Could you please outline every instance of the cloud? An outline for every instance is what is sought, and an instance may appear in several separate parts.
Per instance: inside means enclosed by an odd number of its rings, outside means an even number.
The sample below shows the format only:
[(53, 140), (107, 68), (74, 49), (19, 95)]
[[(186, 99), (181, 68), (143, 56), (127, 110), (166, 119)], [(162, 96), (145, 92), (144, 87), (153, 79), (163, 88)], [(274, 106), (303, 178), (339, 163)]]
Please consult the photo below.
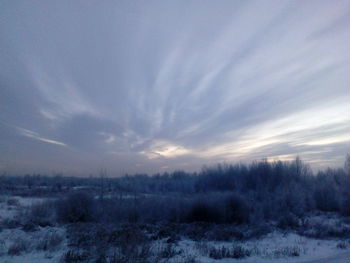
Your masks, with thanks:
[[(5, 1), (0, 8), (2, 45), (0, 52), (0, 111), (0, 129), (7, 131), (0, 134), (0, 152), (3, 157), (0, 166), (10, 170), (18, 168), (49, 171), (51, 167), (67, 167), (67, 171), (86, 171), (95, 167), (105, 166), (119, 174), (127, 172), (153, 172), (176, 169), (194, 170), (207, 163), (245, 161), (266, 157), (288, 160), (298, 154), (312, 163), (313, 167), (340, 166), (349, 147), (349, 129), (350, 69), (348, 49), (350, 39), (348, 34), (350, 5), (347, 1), (266, 1), (207, 1), (199, 6), (198, 1), (175, 2), (152, 0), (146, 4), (123, 1), (96, 3), (90, 1), (61, 1), (53, 3), (40, 1), (35, 3)], [(33, 157), (26, 161), (25, 155)]]
[(20, 134), (26, 137), (27, 137), (43, 142), (57, 145), (62, 146), (66, 146), (68, 145), (62, 142), (46, 138), (42, 137), (37, 133), (32, 131), (21, 128), (18, 128), (20, 132)]
[(171, 142), (159, 140), (160, 141), (153, 141), (151, 145), (144, 151), (139, 152), (144, 155), (149, 159), (160, 158), (160, 157), (167, 158), (174, 158), (179, 156), (191, 154), (191, 150), (187, 149), (184, 147), (180, 145), (176, 145), (171, 143)]

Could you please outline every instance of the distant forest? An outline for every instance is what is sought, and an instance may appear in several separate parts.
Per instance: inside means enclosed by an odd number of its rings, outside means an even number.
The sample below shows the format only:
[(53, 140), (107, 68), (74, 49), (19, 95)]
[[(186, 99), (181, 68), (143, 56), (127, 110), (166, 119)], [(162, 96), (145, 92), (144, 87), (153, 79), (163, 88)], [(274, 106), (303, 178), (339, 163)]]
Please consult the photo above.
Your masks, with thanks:
[[(253, 224), (274, 221), (279, 222), (281, 227), (297, 224), (298, 220), (312, 213), (323, 212), (331, 212), (338, 213), (344, 216), (350, 216), (350, 155), (347, 155), (344, 167), (336, 169), (329, 168), (315, 173), (299, 157), (292, 161), (278, 161), (270, 162), (266, 160), (256, 161), (249, 164), (222, 164), (212, 167), (204, 167), (199, 173), (189, 173), (181, 171), (159, 174), (151, 176), (144, 174), (128, 175), (116, 178), (108, 178), (103, 171), (99, 177), (80, 178), (74, 177), (34, 175), (16, 176), (11, 176), (4, 174), (0, 176), (0, 193), (22, 196), (55, 197), (55, 205), (49, 207), (55, 210), (55, 221), (70, 222), (90, 221), (99, 222), (167, 222), (182, 223), (201, 222), (227, 224)], [(38, 220), (52, 218), (52, 213), (48, 216), (40, 215), (39, 208), (32, 213), (39, 213)]]

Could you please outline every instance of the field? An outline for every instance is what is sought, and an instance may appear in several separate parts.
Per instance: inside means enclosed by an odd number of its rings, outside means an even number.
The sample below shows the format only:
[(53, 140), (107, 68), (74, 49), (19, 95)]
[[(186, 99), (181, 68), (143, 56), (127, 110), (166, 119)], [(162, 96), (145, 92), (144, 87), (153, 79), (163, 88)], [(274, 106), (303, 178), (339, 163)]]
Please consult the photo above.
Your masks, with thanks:
[[(0, 262), (105, 262), (109, 263), (166, 262), (172, 263), (209, 262), (306, 262), (339, 255), (350, 250), (350, 221), (347, 204), (348, 174), (342, 169), (325, 171), (314, 174), (298, 158), (297, 161), (269, 163), (264, 161), (247, 166), (221, 166), (204, 169), (200, 174), (189, 174), (182, 172), (152, 176), (140, 175), (110, 178), (103, 174), (97, 178), (74, 178), (59, 176), (51, 177), (35, 175), (31, 176), (1, 176), (2, 194), (0, 198)], [(276, 181), (275, 172), (279, 172), (280, 178)], [(260, 183), (250, 185), (251, 181)]]

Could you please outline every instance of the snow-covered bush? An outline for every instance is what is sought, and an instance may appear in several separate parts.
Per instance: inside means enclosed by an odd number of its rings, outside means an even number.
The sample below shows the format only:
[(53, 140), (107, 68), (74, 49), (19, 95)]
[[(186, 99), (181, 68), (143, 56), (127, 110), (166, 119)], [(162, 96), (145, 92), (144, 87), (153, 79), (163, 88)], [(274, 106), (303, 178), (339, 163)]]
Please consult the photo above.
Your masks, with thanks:
[(5, 228), (12, 229), (17, 228), (21, 226), (21, 223), (19, 219), (17, 218), (6, 218), (2, 220), (0, 224), (0, 229), (3, 228), (7, 229)]
[(239, 224), (248, 223), (249, 221), (250, 208), (247, 202), (240, 196), (236, 194), (229, 196), (225, 201), (225, 222), (228, 223), (234, 223)]
[(333, 185), (326, 185), (320, 187), (316, 189), (314, 196), (317, 208), (322, 211), (329, 212), (335, 211), (339, 211), (339, 200), (337, 197), (337, 191), (331, 186)]
[(74, 193), (70, 194), (67, 198), (57, 202), (56, 207), (57, 216), (59, 221), (66, 223), (89, 222), (94, 220), (95, 213), (96, 209), (95, 205), (95, 201), (90, 195), (80, 192), (82, 193)]
[(342, 215), (350, 217), (350, 190), (347, 190), (345, 194), (344, 195), (343, 199), (341, 203), (341, 211)]
[(7, 199), (7, 205), (10, 206), (19, 206), (20, 204), (18, 199), (16, 198), (11, 198)]
[(345, 249), (348, 248), (349, 243), (348, 243), (344, 241), (341, 242), (340, 242), (337, 244), (337, 248), (341, 249)]
[(327, 238), (331, 237), (336, 238), (350, 238), (350, 227), (342, 222), (334, 213), (333, 216), (329, 215), (329, 217), (322, 216), (316, 217), (312, 217), (304, 220), (303, 224), (299, 231), (300, 234), (310, 237), (315, 238)]
[(251, 251), (247, 249), (240, 245), (233, 245), (233, 247), (232, 248), (224, 247), (226, 246), (218, 247), (213, 246), (209, 248), (209, 252), (208, 256), (211, 258), (218, 260), (226, 258), (230, 258), (239, 259), (243, 258), (248, 257), (251, 255)]
[(25, 216), (27, 222), (26, 222), (24, 227), (27, 227), (29, 231), (30, 230), (36, 225), (42, 226), (42, 227), (55, 225), (54, 224), (56, 220), (55, 216), (55, 206), (54, 202), (50, 201), (46, 201), (36, 204), (32, 205)]
[(278, 227), (284, 230), (289, 229), (295, 229), (299, 227), (300, 225), (300, 221), (298, 217), (291, 213), (288, 213), (280, 218), (277, 224)]
[(178, 254), (178, 250), (177, 252), (172, 243), (168, 243), (166, 244), (160, 245), (159, 249), (158, 254), (159, 257), (165, 259), (169, 259), (173, 257)]
[(50, 231), (46, 233), (45, 234), (45, 235), (41, 237), (36, 246), (37, 251), (38, 250), (42, 250), (46, 251), (49, 250), (51, 251), (57, 249), (63, 241), (64, 240), (64, 236), (60, 233), (56, 231)]
[(212, 223), (217, 222), (221, 222), (222, 220), (222, 215), (220, 210), (216, 207), (204, 201), (197, 201), (193, 203), (188, 215), (188, 221), (191, 222), (208, 222)]
[(244, 233), (237, 228), (233, 226), (227, 225), (215, 225), (211, 230), (207, 231), (206, 236), (205, 234), (206, 239), (211, 240), (219, 241), (223, 241), (240, 240), (244, 238)]
[(82, 262), (86, 262), (90, 257), (90, 255), (85, 251), (84, 251), (77, 249), (69, 249), (67, 252), (66, 251), (62, 257), (62, 261), (65, 263), (71, 263)]
[(278, 258), (285, 257), (299, 257), (301, 253), (302, 249), (298, 246), (286, 246), (276, 249), (273, 253), (274, 257)]
[(26, 252), (29, 248), (29, 244), (28, 240), (22, 238), (18, 238), (9, 246), (8, 251), (8, 255), (14, 256), (15, 255), (19, 255)]

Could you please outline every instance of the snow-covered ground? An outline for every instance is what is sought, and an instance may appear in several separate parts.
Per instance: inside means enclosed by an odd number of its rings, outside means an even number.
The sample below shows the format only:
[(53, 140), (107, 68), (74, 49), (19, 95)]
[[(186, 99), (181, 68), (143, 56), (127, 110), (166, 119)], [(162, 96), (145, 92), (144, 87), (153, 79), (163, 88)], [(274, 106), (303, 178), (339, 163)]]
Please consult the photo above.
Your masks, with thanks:
[[(236, 241), (196, 241), (190, 240), (184, 237), (180, 240), (170, 244), (166, 242), (166, 239), (154, 241), (150, 241), (153, 253), (158, 253), (169, 248), (169, 251), (173, 251), (173, 256), (164, 260), (164, 262), (175, 263), (227, 263), (231, 262), (250, 263), (263, 263), (267, 262), (276, 263), (292, 263), (310, 262), (314, 260), (322, 259), (344, 253), (349, 253), (350, 259), (350, 240), (330, 239), (317, 239), (305, 237), (292, 232), (286, 233), (277, 230), (261, 238), (242, 242)], [(62, 226), (49, 226), (36, 228), (35, 231), (26, 231), (21, 227), (16, 226), (12, 228), (0, 227), (0, 263), (36, 263), (63, 262), (62, 258), (68, 250), (67, 244), (66, 229)], [(38, 198), (8, 197), (1, 196), (0, 201), (0, 222), (13, 219), (21, 210), (44, 201), (44, 199)], [(329, 218), (329, 224), (340, 224), (335, 219)], [(247, 254), (238, 260), (237, 254)], [(321, 217), (312, 220), (327, 220)]]
[[(293, 233), (284, 234), (280, 232), (276, 231), (261, 239), (242, 242), (214, 242), (216, 241), (197, 242), (189, 240), (183, 240), (179, 242), (177, 249), (183, 252), (170, 262), (176, 262), (182, 258), (187, 258), (191, 256), (195, 258), (200, 262), (207, 263), (211, 262), (222, 263), (234, 262), (249, 263), (261, 263), (270, 262), (274, 263), (305, 262), (324, 258), (337, 255), (346, 252), (350, 252), (350, 245), (349, 241), (342, 241), (347, 242), (345, 250), (338, 247), (341, 241), (337, 240), (323, 240), (307, 238)], [(229, 258), (217, 259), (213, 259), (209, 257), (210, 251), (214, 248), (221, 251), (223, 247), (229, 250), (234, 250), (235, 247), (242, 247), (251, 253), (249, 257), (238, 259)]]
[(19, 229), (4, 229), (0, 234), (0, 263), (34, 263), (55, 262), (59, 262), (66, 249), (66, 241), (64, 228), (52, 227), (46, 227), (29, 233)]
[(3, 222), (17, 221), (19, 216), (27, 208), (33, 205), (38, 204), (47, 200), (47, 198), (40, 198), (12, 196), (0, 196), (0, 203), (0, 263), (30, 263), (59, 262), (66, 245), (65, 229), (62, 227), (47, 227), (43, 228), (39, 227), (34, 231), (25, 231), (20, 227), (15, 226), (7, 228), (3, 226)]
[(1, 197), (0, 195), (0, 221), (6, 219), (11, 219), (20, 211), (24, 208), (27, 207), (49, 200), (46, 198), (27, 197), (13, 196), (6, 196), (2, 195)]
[[(198, 242), (190, 240), (181, 240), (173, 248), (178, 254), (167, 262), (177, 263), (184, 262), (191, 258), (197, 260), (194, 262), (211, 263), (227, 263), (231, 262), (252, 263), (263, 263), (268, 262), (277, 263), (306, 262), (340, 254), (350, 250), (336, 248), (340, 241), (332, 240), (319, 240), (306, 238), (295, 234), (289, 234), (285, 235), (278, 232), (274, 232), (262, 239), (242, 243), (240, 242), (214, 242), (208, 241), (202, 242)], [(60, 262), (67, 249), (64, 230), (63, 228), (46, 227), (34, 232), (27, 232), (17, 229), (6, 229), (1, 232), (0, 245), (0, 262), (15, 263), (37, 263)], [(230, 250), (239, 245), (252, 252), (251, 256), (241, 259), (226, 258), (220, 259), (214, 259), (209, 257), (210, 250), (214, 247), (219, 250), (224, 247)], [(55, 246), (45, 249), (45, 242), (55, 235), (62, 237), (62, 241)], [(7, 251), (11, 251), (11, 247), (19, 244), (19, 242), (23, 242), (25, 248), (21, 251), (19, 255), (9, 255)], [(165, 242), (157, 241), (152, 244), (154, 248), (168, 246)], [(296, 251), (300, 252), (300, 256), (291, 256), (290, 251)]]

